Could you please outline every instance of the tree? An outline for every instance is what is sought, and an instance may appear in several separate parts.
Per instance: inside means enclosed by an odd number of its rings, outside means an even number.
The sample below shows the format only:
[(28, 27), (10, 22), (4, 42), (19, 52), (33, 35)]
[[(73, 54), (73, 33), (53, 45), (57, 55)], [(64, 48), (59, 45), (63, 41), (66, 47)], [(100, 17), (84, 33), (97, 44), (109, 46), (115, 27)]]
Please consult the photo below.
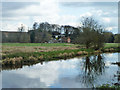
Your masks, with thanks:
[(31, 43), (34, 43), (35, 41), (35, 32), (33, 31), (31, 31), (30, 36)]
[(50, 41), (52, 37), (53, 36), (46, 31), (40, 30), (32, 30), (30, 31), (29, 31), (31, 43), (40, 43), (49, 42), (49, 39)]
[(18, 27), (18, 31), (20, 32), (24, 32), (25, 30), (25, 25), (24, 27), (22, 23), (20, 27)]
[(68, 37), (72, 32), (72, 28), (74, 27), (67, 25), (66, 25), (62, 27), (64, 27), (65, 38), (66, 37)]
[(49, 31), (49, 33), (52, 29), (52, 26), (47, 22), (43, 22), (38, 25), (38, 29), (45, 31)]
[(44, 31), (42, 35), (42, 41), (43, 43), (48, 42), (49, 42), (49, 41), (52, 37), (52, 35), (51, 35), (46, 31)]
[(78, 43), (76, 44), (82, 43), (79, 37), (81, 36), (81, 30), (78, 26), (78, 28), (73, 28), (73, 32), (70, 36), (72, 44), (73, 43)]
[(113, 42), (117, 43), (120, 43), (120, 34), (116, 34), (115, 37), (115, 41)]
[(104, 33), (105, 43), (114, 43), (114, 34), (111, 32), (104, 32), (103, 35)]
[(33, 30), (36, 30), (38, 26), (38, 23), (36, 22), (34, 22), (33, 26)]
[(93, 18), (89, 17), (85, 17), (87, 18), (83, 18), (82, 22), (81, 20), (82, 24), (81, 31), (82, 33), (80, 37), (79, 37), (82, 43), (85, 44), (86, 48), (94, 47), (92, 48), (96, 49), (101, 49), (99, 48), (103, 47), (104, 42), (103, 33), (104, 28), (100, 25), (99, 25), (97, 21), (96, 22)]

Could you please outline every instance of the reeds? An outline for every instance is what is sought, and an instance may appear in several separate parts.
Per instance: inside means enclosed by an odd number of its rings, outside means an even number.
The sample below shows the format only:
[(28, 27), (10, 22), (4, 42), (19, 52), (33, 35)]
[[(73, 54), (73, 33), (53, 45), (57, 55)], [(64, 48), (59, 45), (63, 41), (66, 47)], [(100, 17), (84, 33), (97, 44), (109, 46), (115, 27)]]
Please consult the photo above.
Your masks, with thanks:
[(39, 59), (35, 58), (37, 57), (29, 56), (28, 60), (33, 61), (37, 61)]
[(65, 60), (68, 56), (68, 58), (71, 57), (75, 56), (75, 53), (74, 52), (68, 53), (64, 52), (66, 53), (61, 53), (57, 56), (60, 58), (65, 58)]
[(103, 50), (105, 51), (103, 52), (115, 52), (120, 50), (117, 48), (108, 48)]
[(3, 58), (2, 63), (4, 65), (11, 65), (9, 64), (13, 65), (20, 64), (24, 64), (22, 65), (29, 63), (29, 64), (32, 63), (37, 63), (43, 61), (56, 60), (63, 59), (72, 58), (72, 57), (85, 55), (98, 54), (104, 52), (112, 52), (120, 49), (116, 48), (105, 48), (107, 49), (103, 49), (103, 51), (99, 50), (95, 51), (92, 49), (75, 49), (61, 50), (49, 51), (43, 52), (45, 51), (41, 52), (22, 52), (9, 54), (5, 54), (1, 57)]
[(18, 64), (20, 64), (23, 59), (22, 57), (16, 57), (12, 58), (7, 58), (2, 61), (2, 64), (8, 64), (12, 65), (13, 63), (13, 65)]

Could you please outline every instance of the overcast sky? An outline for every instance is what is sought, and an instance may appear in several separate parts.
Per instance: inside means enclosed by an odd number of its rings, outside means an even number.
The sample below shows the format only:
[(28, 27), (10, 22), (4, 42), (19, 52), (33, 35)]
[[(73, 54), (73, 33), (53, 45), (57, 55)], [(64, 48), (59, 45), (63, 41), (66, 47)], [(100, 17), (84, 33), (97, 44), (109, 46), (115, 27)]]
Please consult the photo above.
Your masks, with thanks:
[(7, 31), (17, 31), (17, 28), (22, 24), (24, 24), (27, 30), (29, 26), (31, 28), (33, 23), (36, 22), (48, 22), (51, 24), (70, 25), (74, 26), (78, 26), (80, 23), (81, 18), (87, 16), (85, 17), (91, 16), (93, 17), (101, 24), (106, 28), (106, 30), (110, 31), (114, 33), (118, 33), (118, 4), (117, 0), (113, 0), (116, 2), (97, 2), (94, 0), (93, 0), (94, 2), (86, 2), (81, 2), (81, 0), (69, 0), (71, 1), (65, 0), (67, 1), (59, 0), (41, 0), (38, 2), (27, 2), (29, 1), (21, 2), (15, 2), (8, 0), (6, 2), (2, 2), (2, 30)]

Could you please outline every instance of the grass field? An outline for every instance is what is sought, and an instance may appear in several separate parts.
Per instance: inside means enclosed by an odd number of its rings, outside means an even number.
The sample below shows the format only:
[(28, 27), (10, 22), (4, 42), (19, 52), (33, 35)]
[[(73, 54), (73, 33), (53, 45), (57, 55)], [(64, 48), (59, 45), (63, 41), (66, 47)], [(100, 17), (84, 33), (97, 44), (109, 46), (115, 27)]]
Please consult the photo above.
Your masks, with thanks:
[(2, 46), (2, 54), (9, 54), (10, 52), (10, 54), (14, 53), (29, 52), (43, 52), (54, 51), (61, 50), (65, 50), (78, 49), (75, 47), (79, 46), (77, 45), (66, 43), (3, 43)]
[(59, 46), (70, 46), (68, 47), (74, 46), (78, 46), (74, 44), (64, 43), (2, 43), (3, 46), (42, 46), (46, 47)]
[(105, 43), (105, 48), (118, 47), (120, 47), (120, 43)]
[[(78, 44), (74, 44), (64, 43), (2, 43), (2, 46), (42, 46), (46, 47), (59, 46), (78, 46)], [(116, 47), (120, 46), (120, 43), (105, 43), (105, 47)]]
[[(82, 48), (85, 46), (83, 45), (74, 44), (64, 43), (3, 43), (2, 46), (2, 52), (3, 56), (5, 54), (19, 53), (23, 52), (27, 53), (25, 52), (45, 52), (52, 51), (65, 50), (69, 50), (73, 49), (71, 50), (78, 49)], [(106, 43), (104, 48), (106, 49), (109, 48), (114, 47), (118, 47), (118, 44), (116, 43)], [(78, 47), (79, 45), (79, 48)]]

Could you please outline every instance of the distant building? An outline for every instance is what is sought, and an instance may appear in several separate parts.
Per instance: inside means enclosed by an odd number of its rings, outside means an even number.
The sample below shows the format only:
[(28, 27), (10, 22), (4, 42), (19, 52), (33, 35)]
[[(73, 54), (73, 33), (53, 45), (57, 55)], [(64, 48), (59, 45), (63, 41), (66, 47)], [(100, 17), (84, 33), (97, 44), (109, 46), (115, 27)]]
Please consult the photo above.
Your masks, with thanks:
[(62, 34), (61, 41), (63, 43), (70, 43), (71, 41), (70, 37), (66, 37), (63, 35)]
[(70, 43), (71, 41), (70, 37), (67, 38), (67, 43)]

